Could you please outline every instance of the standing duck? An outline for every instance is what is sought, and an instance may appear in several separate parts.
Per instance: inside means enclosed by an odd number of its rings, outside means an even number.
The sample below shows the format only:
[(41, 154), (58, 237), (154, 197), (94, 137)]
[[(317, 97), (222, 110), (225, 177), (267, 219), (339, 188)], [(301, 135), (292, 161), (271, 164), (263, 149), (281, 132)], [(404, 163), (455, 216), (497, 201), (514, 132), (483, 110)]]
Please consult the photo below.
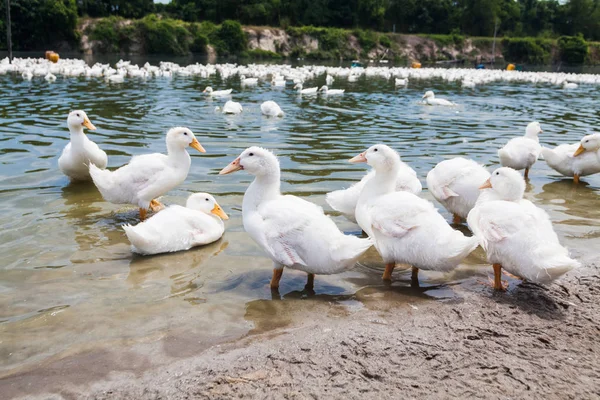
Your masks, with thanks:
[(467, 216), (470, 211), (475, 205), (480, 192), (479, 188), (491, 175), (483, 166), (472, 160), (459, 157), (439, 162), (427, 175), (427, 185), (434, 198), (444, 206), (449, 212), (453, 214), (453, 222), (457, 224), (461, 223)]
[(84, 127), (91, 130), (96, 129), (89, 119), (84, 111), (80, 110), (69, 112), (67, 123), (70, 133), (70, 141), (65, 147), (58, 161), (58, 165), (60, 170), (73, 181), (79, 180), (82, 181), (91, 179), (89, 171), (89, 164), (92, 163), (100, 169), (105, 169), (108, 161), (107, 154), (85, 135), (84, 131)]
[(367, 163), (375, 169), (375, 176), (367, 182), (360, 195), (356, 208), (356, 220), (361, 227), (374, 242), (376, 247), (386, 264), (383, 280), (391, 280), (391, 275), (396, 263), (405, 263), (413, 266), (413, 281), (418, 281), (418, 269), (448, 271), (454, 268), (479, 245), (476, 238), (465, 237), (461, 232), (452, 229), (431, 203), (409, 192), (395, 192), (395, 181), (400, 165), (400, 158), (397, 152), (385, 145), (377, 144), (351, 159), (351, 163)]
[(268, 255), (273, 260), (274, 266), (273, 275), (270, 285), (273, 290), (278, 288), (284, 267), (308, 272), (307, 288), (312, 288), (315, 274), (333, 274), (342, 272), (354, 266), (357, 260), (372, 244), (369, 239), (360, 239), (354, 236), (344, 235), (330, 218), (326, 216), (321, 208), (314, 204), (292, 195), (282, 195), (280, 191), (280, 166), (277, 157), (268, 150), (254, 146), (245, 150), (231, 163), (219, 172), (226, 175), (242, 169), (256, 177), (246, 191), (243, 199), (242, 210), (244, 228), (252, 238)]
[(494, 171), (488, 181), (481, 186), (482, 192), (475, 207), (469, 214), (467, 219), (469, 226), (487, 254), (488, 261), (493, 264), (494, 274), (494, 288), (501, 291), (506, 288), (501, 279), (501, 268), (515, 275), (537, 283), (549, 283), (572, 269), (580, 266), (579, 262), (570, 258), (567, 250), (560, 243), (546, 212), (529, 201), (524, 199), (525, 182), (518, 172), (511, 168), (503, 167)]
[(550, 167), (565, 176), (573, 177), (575, 183), (579, 183), (580, 176), (584, 176), (594, 174), (600, 172), (600, 132), (585, 136), (581, 139), (580, 143), (560, 145), (553, 149), (545, 148), (542, 149), (542, 155)]
[(134, 156), (129, 163), (114, 171), (103, 170), (91, 163), (89, 168), (93, 181), (106, 201), (117, 204), (133, 204), (138, 206), (141, 220), (145, 219), (148, 207), (157, 212), (163, 207), (156, 199), (171, 190), (183, 183), (188, 174), (191, 163), (191, 158), (186, 150), (189, 145), (204, 154), (205, 151), (189, 128), (177, 127), (169, 130), (166, 136), (167, 155), (156, 153)]
[(525, 169), (524, 176), (527, 180), (530, 167), (537, 161), (542, 149), (539, 143), (539, 139), (538, 134), (543, 132), (539, 123), (534, 121), (527, 125), (525, 136), (511, 139), (505, 146), (498, 151), (500, 162), (503, 167), (509, 167), (518, 170)]

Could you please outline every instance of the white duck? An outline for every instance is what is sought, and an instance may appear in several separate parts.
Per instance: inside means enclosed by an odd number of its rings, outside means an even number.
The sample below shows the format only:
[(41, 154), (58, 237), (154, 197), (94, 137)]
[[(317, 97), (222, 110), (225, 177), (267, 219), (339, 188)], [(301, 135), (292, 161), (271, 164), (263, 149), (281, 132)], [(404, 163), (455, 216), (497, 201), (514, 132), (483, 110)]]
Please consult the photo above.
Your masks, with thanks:
[(118, 204), (133, 204), (138, 206), (141, 220), (145, 219), (147, 210), (150, 206), (155, 212), (164, 207), (155, 199), (180, 185), (186, 179), (191, 163), (191, 158), (186, 150), (189, 145), (204, 154), (205, 151), (189, 128), (177, 127), (169, 130), (166, 136), (167, 155), (156, 153), (136, 156), (126, 165), (114, 171), (102, 170), (90, 162), (90, 173), (95, 184), (106, 201)]
[(449, 212), (453, 214), (453, 222), (457, 224), (461, 223), (467, 216), (470, 211), (475, 205), (480, 193), (479, 187), (490, 177), (490, 174), (483, 166), (472, 160), (460, 157), (439, 162), (428, 174), (426, 179), (428, 188), (436, 200), (446, 208)]
[(203, 93), (207, 93), (208, 95), (216, 97), (223, 97), (228, 96), (231, 94), (232, 90), (233, 89), (219, 90), (214, 91), (212, 87), (208, 86), (203, 91)]
[(132, 252), (146, 255), (187, 250), (193, 247), (211, 243), (221, 238), (224, 232), (224, 224), (222, 219), (227, 220), (228, 216), (217, 203), (213, 196), (207, 193), (197, 193), (189, 196), (185, 207), (174, 205), (168, 207), (145, 221), (134, 226), (128, 225), (123, 225), (126, 234), (132, 245)]
[(319, 91), (325, 95), (340, 95), (344, 94), (345, 90), (346, 89), (329, 89), (328, 86), (325, 85), (321, 87)]
[(406, 78), (395, 78), (395, 86), (406, 86), (408, 83), (408, 79)]
[(225, 104), (222, 109), (220, 109), (221, 112), (225, 114), (238, 114), (242, 113), (243, 109), (242, 105), (238, 102), (235, 102), (231, 100), (230, 100), (225, 103)]
[(575, 83), (570, 82), (566, 81), (564, 81), (563, 84), (563, 89), (569, 90), (570, 89), (577, 89), (578, 87), (579, 86)]
[(423, 95), (422, 99), (423, 99), (425, 104), (429, 105), (440, 106), (456, 106), (456, 104), (452, 102), (445, 99), (443, 99), (435, 98), (434, 92), (432, 91), (428, 91)]
[(44, 79), (49, 82), (55, 82), (57, 78), (56, 77), (55, 75), (50, 72), (49, 72), (45, 75)]
[(354, 266), (357, 260), (372, 244), (370, 240), (344, 235), (329, 217), (324, 214), (322, 209), (314, 204), (292, 195), (281, 195), (280, 190), (280, 168), (278, 159), (274, 154), (263, 148), (254, 146), (245, 150), (219, 174), (228, 174), (242, 169), (256, 177), (247, 189), (243, 201), (242, 208), (244, 228), (252, 238), (269, 256), (273, 260), (274, 268), (271, 288), (275, 289), (279, 287), (279, 283), (284, 267), (305, 271), (309, 274), (307, 287), (311, 287), (315, 274), (333, 274), (342, 272)]
[(527, 180), (530, 167), (537, 161), (542, 149), (539, 143), (538, 134), (543, 132), (539, 123), (535, 121), (527, 124), (525, 136), (511, 139), (504, 147), (498, 150), (498, 155), (502, 166), (512, 168), (518, 170), (525, 169), (524, 176)]
[(331, 75), (327, 74), (326, 79), (326, 85), (328, 85), (328, 86), (332, 85), (335, 80)]
[(91, 123), (85, 112), (80, 110), (70, 112), (67, 119), (67, 123), (70, 133), (70, 141), (63, 150), (58, 162), (59, 169), (72, 180), (90, 180), (89, 166), (90, 162), (94, 164), (101, 169), (105, 169), (108, 161), (107, 154), (85, 135), (84, 131), (84, 127), (91, 130), (96, 130), (95, 126)]
[(467, 219), (469, 226), (487, 254), (488, 261), (493, 264), (495, 278), (493, 287), (498, 290), (506, 289), (501, 280), (501, 269), (505, 268), (510, 273), (537, 283), (548, 283), (574, 268), (580, 267), (579, 262), (570, 258), (567, 249), (561, 246), (546, 212), (529, 201), (523, 199), (525, 182), (518, 172), (511, 168), (503, 167), (494, 171), (489, 179), (481, 188), (486, 190), (481, 195), (475, 207), (469, 214)]
[(303, 87), (302, 83), (297, 83), (294, 87), (293, 89), (296, 89), (298, 93), (303, 94), (316, 94), (318, 90), (318, 87), (315, 87), (303, 89)]
[(258, 78), (254, 77), (252, 78), (248, 78), (244, 75), (241, 75), (240, 78), (241, 84), (244, 85), (256, 85), (258, 82)]
[(394, 192), (400, 161), (399, 154), (386, 145), (378, 144), (351, 159), (352, 164), (366, 162), (375, 169), (375, 176), (368, 181), (360, 195), (356, 209), (356, 219), (361, 228), (375, 241), (375, 245), (387, 265), (383, 276), (383, 280), (391, 280), (391, 275), (396, 263), (405, 263), (413, 266), (412, 280), (418, 280), (418, 269), (448, 271), (454, 268), (479, 245), (477, 239), (466, 237), (460, 232), (452, 229), (431, 203), (409, 192)]
[(285, 114), (284, 113), (280, 107), (276, 102), (270, 100), (262, 103), (260, 107), (261, 109), (261, 113), (266, 116), (273, 117), (281, 117)]
[(542, 154), (548, 165), (555, 170), (565, 176), (573, 176), (575, 183), (579, 183), (580, 176), (584, 176), (593, 174), (600, 173), (600, 132), (585, 136), (581, 139), (580, 143), (560, 145), (553, 149), (545, 148), (542, 149)]
[[(346, 189), (337, 190), (326, 194), (326, 201), (333, 209), (342, 213), (351, 221), (356, 222), (355, 215), (356, 207), (360, 194), (365, 186), (375, 175), (375, 170), (372, 169), (358, 182)], [(422, 187), (415, 171), (405, 163), (400, 160), (397, 172), (395, 187), (395, 191), (406, 191), (415, 194), (421, 193)]]

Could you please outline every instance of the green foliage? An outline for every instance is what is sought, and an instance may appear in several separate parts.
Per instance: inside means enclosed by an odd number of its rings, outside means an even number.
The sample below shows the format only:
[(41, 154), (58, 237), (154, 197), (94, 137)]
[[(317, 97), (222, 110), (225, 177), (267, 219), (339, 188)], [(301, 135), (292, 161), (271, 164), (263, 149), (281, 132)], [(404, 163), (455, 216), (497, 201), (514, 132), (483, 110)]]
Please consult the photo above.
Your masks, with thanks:
[(260, 49), (255, 49), (246, 51), (244, 55), (246, 58), (267, 59), (279, 59), (283, 56), (277, 53), (265, 50)]
[(391, 48), (392, 46), (392, 42), (389, 36), (383, 35), (383, 34), (379, 36), (379, 43), (383, 46), (387, 48)]
[(145, 52), (153, 54), (167, 54), (184, 55), (189, 53), (190, 33), (186, 28), (182, 21), (170, 19), (160, 18), (157, 15), (151, 14), (136, 22), (136, 27), (138, 32), (143, 41)]
[(357, 39), (362, 49), (365, 54), (372, 50), (376, 46), (378, 42), (378, 34), (372, 31), (368, 30), (354, 29), (353, 33)]
[(118, 16), (126, 18), (141, 18), (155, 11), (155, 6), (153, 0), (83, 0), (78, 2), (78, 11), (81, 16), (99, 17)]
[(89, 27), (87, 33), (92, 40), (100, 42), (99, 49), (102, 52), (109, 53), (128, 52), (135, 30), (134, 26), (128, 23), (121, 17), (112, 16), (100, 20), (90, 28)]
[(561, 36), (558, 40), (558, 45), (560, 56), (561, 61), (571, 64), (582, 64), (585, 60), (588, 54), (588, 43), (584, 39), (582, 35), (577, 36)]
[(209, 37), (210, 40), (219, 55), (227, 55), (240, 53), (246, 49), (247, 45), (247, 39), (245, 34), (243, 31), (240, 23), (236, 21), (227, 20), (222, 23), (220, 27), (212, 32)]
[(503, 55), (506, 61), (510, 62), (534, 64), (545, 64), (550, 61), (553, 44), (551, 40), (544, 39), (522, 38), (504, 38), (502, 41), (502, 49)]

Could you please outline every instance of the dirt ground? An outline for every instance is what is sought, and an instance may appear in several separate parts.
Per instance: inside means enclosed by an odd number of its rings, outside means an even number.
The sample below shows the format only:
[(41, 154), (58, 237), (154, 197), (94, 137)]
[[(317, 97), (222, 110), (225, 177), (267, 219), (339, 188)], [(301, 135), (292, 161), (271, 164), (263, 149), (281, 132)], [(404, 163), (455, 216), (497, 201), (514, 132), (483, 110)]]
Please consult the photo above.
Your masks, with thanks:
[[(569, 399), (600, 399), (600, 272), (596, 266), (588, 266), (570, 274), (560, 282), (547, 287), (512, 281), (508, 293), (495, 293), (488, 287), (476, 282), (458, 285), (451, 289), (457, 294), (447, 301), (416, 298), (408, 302), (401, 289), (391, 286), (388, 291), (367, 290), (341, 302), (347, 305), (305, 301), (306, 308), (295, 311), (304, 315), (306, 322), (298, 327), (277, 328), (287, 317), (279, 301), (260, 302), (256, 307), (271, 307), (273, 312), (272, 327), (260, 327), (243, 339), (212, 347), (199, 355), (142, 373), (120, 372), (91, 384), (79, 385), (66, 384), (39, 394), (38, 398), (132, 399), (217, 399), (240, 398), (265, 399), (379, 399), (396, 398)], [(351, 312), (353, 304), (365, 304)]]

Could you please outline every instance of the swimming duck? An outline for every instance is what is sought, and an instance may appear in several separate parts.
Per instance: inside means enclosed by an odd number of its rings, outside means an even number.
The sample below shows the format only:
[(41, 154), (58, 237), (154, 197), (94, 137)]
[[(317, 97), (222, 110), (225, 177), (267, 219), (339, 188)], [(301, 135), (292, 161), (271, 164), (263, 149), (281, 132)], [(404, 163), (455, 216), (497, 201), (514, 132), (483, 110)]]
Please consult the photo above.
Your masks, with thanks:
[(262, 103), (260, 109), (261, 107), (261, 113), (266, 116), (271, 117), (283, 117), (284, 113), (280, 107), (276, 102), (270, 100)]
[(329, 89), (328, 86), (325, 85), (321, 87), (319, 91), (324, 94), (327, 95), (339, 95), (344, 94), (345, 90), (343, 89)]
[(224, 224), (222, 219), (227, 221), (228, 217), (211, 194), (205, 193), (197, 193), (189, 196), (184, 207), (177, 205), (170, 206), (156, 214), (147, 220), (134, 226), (128, 224), (123, 226), (127, 236), (132, 245), (132, 252), (147, 255), (187, 250), (193, 247), (211, 243), (221, 238), (224, 232)]
[(231, 95), (232, 89), (220, 90), (216, 90), (218, 91), (213, 90), (212, 87), (208, 86), (203, 91), (203, 93), (206, 93), (211, 96), (218, 97), (223, 97)]
[(498, 151), (501, 165), (505, 167), (509, 167), (518, 170), (525, 169), (524, 176), (527, 180), (530, 167), (537, 161), (542, 149), (539, 140), (538, 134), (543, 132), (539, 123), (535, 121), (527, 124), (525, 136), (511, 139), (505, 146)]
[(84, 111), (80, 110), (69, 112), (67, 123), (70, 133), (70, 141), (63, 150), (58, 162), (59, 169), (72, 180), (90, 180), (89, 166), (90, 162), (94, 164), (100, 169), (105, 169), (108, 161), (107, 154), (85, 135), (84, 131), (84, 127), (91, 130), (96, 129), (89, 119)]
[(565, 176), (573, 176), (575, 183), (579, 183), (580, 177), (597, 173), (600, 173), (600, 132), (585, 136), (581, 139), (580, 143), (560, 145), (553, 149), (543, 148), (541, 153), (549, 166), (558, 172)]
[(102, 170), (90, 162), (90, 173), (95, 184), (106, 201), (117, 204), (133, 204), (139, 207), (140, 218), (143, 222), (146, 216), (147, 209), (151, 207), (153, 211), (159, 211), (163, 206), (155, 199), (182, 184), (187, 176), (191, 163), (191, 158), (186, 150), (188, 146), (204, 153), (205, 151), (189, 128), (177, 127), (169, 130), (166, 136), (167, 155), (156, 153), (134, 156), (129, 163), (114, 171)]
[(482, 166), (473, 160), (459, 157), (439, 162), (428, 174), (426, 179), (428, 188), (435, 199), (451, 213), (453, 214), (453, 222), (457, 224), (461, 223), (463, 218), (466, 218), (469, 212), (475, 205), (480, 192), (479, 187), (490, 177), (490, 173)]
[(406, 78), (395, 78), (395, 86), (406, 86), (408, 83), (408, 79)]
[(230, 100), (226, 102), (221, 111), (225, 114), (238, 114), (242, 113), (243, 109), (242, 105), (238, 102), (235, 102), (231, 100)]
[(240, 78), (241, 84), (244, 85), (256, 85), (258, 82), (258, 78), (246, 78), (246, 76), (245, 75), (241, 75)]
[(505, 290), (501, 277), (502, 268), (515, 275), (537, 283), (549, 283), (569, 271), (580, 266), (579, 262), (570, 258), (567, 250), (560, 243), (547, 213), (522, 197), (525, 190), (525, 182), (518, 172), (511, 168), (503, 167), (494, 171), (489, 179), (481, 186), (482, 192), (475, 207), (469, 214), (467, 219), (469, 226), (487, 254), (488, 261), (493, 264), (494, 274), (494, 289)]
[(294, 87), (294, 89), (297, 89), (297, 92), (301, 94), (316, 94), (318, 90), (318, 87), (315, 87), (303, 89), (303, 87), (302, 83), (297, 83)]
[(423, 95), (422, 99), (424, 99), (424, 103), (428, 105), (449, 106), (455, 106), (456, 104), (452, 102), (445, 99), (443, 99), (435, 98), (434, 92), (432, 91), (428, 91)]
[(359, 225), (375, 243), (376, 247), (386, 264), (386, 268), (383, 276), (383, 280), (391, 280), (391, 275), (396, 263), (404, 263), (412, 265), (412, 281), (418, 281), (418, 269), (445, 271), (453, 269), (479, 245), (476, 238), (465, 237), (462, 233), (451, 228), (431, 202), (405, 191), (395, 192), (395, 181), (400, 163), (400, 158), (397, 152), (384, 144), (377, 144), (349, 160), (352, 163), (367, 163), (375, 169), (375, 176), (367, 182), (359, 197), (356, 209), (356, 219)]
[[(367, 182), (371, 180), (375, 175), (375, 170), (372, 169), (358, 182), (346, 189), (337, 190), (326, 194), (326, 201), (333, 209), (342, 213), (351, 221), (356, 222), (355, 215), (356, 207), (359, 197)], [(405, 163), (400, 160), (398, 168), (395, 187), (395, 191), (406, 191), (415, 194), (421, 193), (422, 187), (415, 171)]]
[(284, 267), (308, 272), (308, 288), (312, 287), (315, 274), (333, 274), (342, 272), (354, 266), (357, 260), (372, 244), (370, 240), (343, 234), (321, 208), (314, 204), (292, 195), (281, 195), (280, 190), (280, 168), (278, 159), (273, 153), (263, 148), (252, 146), (244, 151), (219, 174), (228, 174), (242, 169), (256, 177), (245, 192), (242, 207), (243, 222), (244, 228), (256, 243), (267, 253), (274, 263), (274, 270), (270, 286), (274, 289), (278, 288)]

